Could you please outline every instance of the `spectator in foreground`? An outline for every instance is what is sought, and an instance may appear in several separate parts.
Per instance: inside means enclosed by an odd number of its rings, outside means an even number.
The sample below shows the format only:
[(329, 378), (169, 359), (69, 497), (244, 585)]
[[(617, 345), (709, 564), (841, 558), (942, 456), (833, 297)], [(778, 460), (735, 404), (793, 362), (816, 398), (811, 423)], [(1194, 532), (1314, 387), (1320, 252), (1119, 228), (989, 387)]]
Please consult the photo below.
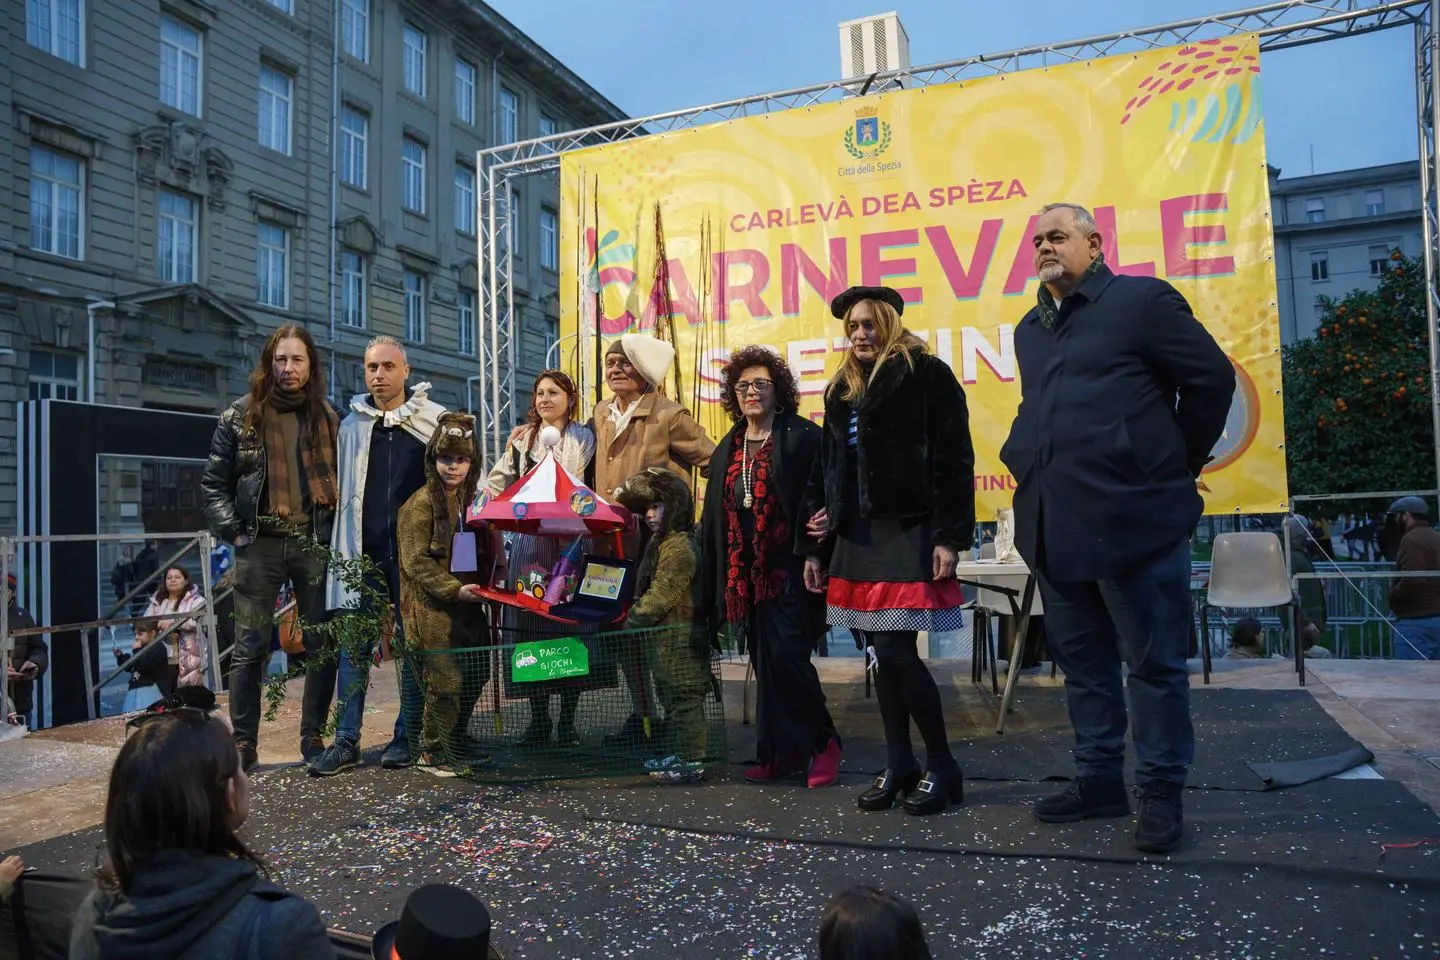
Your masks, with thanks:
[(12, 855), (0, 862), (0, 903), (8, 904), (15, 890), (15, 886), (25, 869), (24, 861), (19, 857)]
[(407, 897), (399, 920), (386, 924), (374, 936), (370, 955), (377, 960), (433, 960), (437, 958), (464, 957), (476, 960), (504, 960), (504, 954), (490, 941), (491, 919), (488, 911), (480, 900), (459, 887), (435, 884), (419, 887)]
[(236, 833), (249, 815), (250, 785), (230, 729), (206, 710), (181, 706), (132, 720), (133, 732), (118, 755), (110, 777), (104, 827), (108, 863), (97, 876), (97, 886), (77, 913), (71, 941), (71, 960), (207, 960), (219, 957), (253, 960), (333, 958), (335, 954), (315, 906), (269, 882), (264, 865)]
[(875, 888), (861, 885), (853, 887), (834, 897), (824, 909), (819, 930), (819, 960), (928, 960), (931, 956), (918, 915), (912, 906), (893, 895)]
[[(1440, 658), (1440, 577), (1418, 577), (1394, 579), (1389, 598), (1397, 632), (1394, 650), (1394, 659), (1433, 660)], [(1406, 496), (1395, 500), (1387, 510), (1386, 526), (1401, 534), (1395, 562), (1397, 571), (1411, 572), (1440, 571), (1440, 536), (1431, 525), (1429, 505), (1419, 496)]]

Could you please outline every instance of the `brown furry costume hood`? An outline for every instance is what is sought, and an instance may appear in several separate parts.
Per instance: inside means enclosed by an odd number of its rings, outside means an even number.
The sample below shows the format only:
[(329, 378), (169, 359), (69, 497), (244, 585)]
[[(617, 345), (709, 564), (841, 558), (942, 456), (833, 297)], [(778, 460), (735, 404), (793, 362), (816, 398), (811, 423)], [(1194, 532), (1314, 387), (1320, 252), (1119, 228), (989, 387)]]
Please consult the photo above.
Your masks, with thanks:
[(664, 503), (664, 535), (674, 532), (689, 533), (693, 526), (693, 498), (685, 480), (668, 469), (661, 467), (650, 467), (627, 480), (617, 492), (616, 500), (624, 507), (637, 515), (643, 525), (645, 512), (651, 503)]
[(427, 445), (424, 465), (426, 484), (433, 515), (433, 534), (429, 549), (430, 556), (438, 558), (448, 556), (449, 544), (442, 541), (445, 536), (458, 530), (458, 514), (453, 514), (448, 504), (444, 486), (435, 465), (440, 456), (468, 456), (471, 461), (471, 469), (459, 491), (459, 505), (462, 510), (473, 500), (480, 479), (481, 467), (475, 434), (475, 419), (471, 415), (453, 412), (440, 413), (435, 431)]

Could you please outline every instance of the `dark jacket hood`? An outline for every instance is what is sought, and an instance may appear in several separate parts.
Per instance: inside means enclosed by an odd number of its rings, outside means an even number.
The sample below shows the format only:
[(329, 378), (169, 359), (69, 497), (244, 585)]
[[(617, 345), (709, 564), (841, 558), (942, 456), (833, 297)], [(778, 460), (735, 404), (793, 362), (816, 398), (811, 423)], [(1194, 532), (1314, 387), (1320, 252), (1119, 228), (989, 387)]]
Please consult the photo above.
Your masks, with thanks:
[(101, 956), (109, 960), (163, 960), (184, 955), (197, 941), (211, 932), (257, 883), (257, 867), (251, 862), (184, 851), (162, 851), (134, 876), (128, 895), (99, 889), (92, 900), (94, 937)]

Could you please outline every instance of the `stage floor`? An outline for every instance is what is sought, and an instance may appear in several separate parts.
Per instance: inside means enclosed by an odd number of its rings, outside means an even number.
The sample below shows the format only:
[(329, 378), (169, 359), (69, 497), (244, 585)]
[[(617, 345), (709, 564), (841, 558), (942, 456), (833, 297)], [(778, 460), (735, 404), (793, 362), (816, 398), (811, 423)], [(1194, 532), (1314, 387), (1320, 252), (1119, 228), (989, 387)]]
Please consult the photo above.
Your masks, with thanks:
[[(1394, 848), (1381, 857), (1382, 846), (1440, 836), (1440, 665), (1357, 662), (1320, 663), (1303, 693), (1286, 663), (1225, 663), (1211, 689), (1194, 688), (1199, 754), (1186, 795), (1188, 843), (1170, 858), (1143, 858), (1129, 847), (1130, 818), (1042, 828), (1030, 807), (1069, 773), (1062, 699), (1046, 673), (1026, 675), (1007, 736), (994, 735), (995, 698), (969, 681), (968, 665), (937, 664), (956, 751), (968, 775), (966, 804), (933, 818), (859, 813), (853, 802), (884, 756), (875, 704), (865, 699), (857, 660), (820, 660), (827, 691), (847, 748), (841, 785), (811, 792), (798, 780), (771, 786), (746, 785), (740, 776), (753, 750), (753, 729), (738, 725), (741, 666), (725, 668), (732, 764), (699, 786), (667, 787), (636, 779), (560, 783), (528, 788), (478, 786), (417, 770), (381, 771), (375, 764), (323, 781), (295, 767), (295, 716), (291, 705), (264, 731), (250, 836), (284, 884), (316, 901), (331, 926), (368, 933), (396, 914), (407, 890), (429, 881), (459, 882), (492, 905), (497, 940), (513, 957), (811, 957), (820, 909), (831, 894), (857, 881), (889, 888), (917, 905), (936, 956), (1093, 957), (1289, 957), (1313, 952), (1339, 956), (1432, 957), (1440, 953), (1440, 846)], [(96, 863), (105, 772), (123, 733), (116, 721), (100, 721), (0, 745), (0, 849), (20, 847), (31, 864), (84, 871)], [(1358, 740), (1373, 752), (1380, 779), (1329, 779), (1269, 792), (1244, 762), (1302, 759), (1341, 751)], [(394, 717), (393, 677), (379, 677), (366, 718), (367, 748), (382, 746)]]

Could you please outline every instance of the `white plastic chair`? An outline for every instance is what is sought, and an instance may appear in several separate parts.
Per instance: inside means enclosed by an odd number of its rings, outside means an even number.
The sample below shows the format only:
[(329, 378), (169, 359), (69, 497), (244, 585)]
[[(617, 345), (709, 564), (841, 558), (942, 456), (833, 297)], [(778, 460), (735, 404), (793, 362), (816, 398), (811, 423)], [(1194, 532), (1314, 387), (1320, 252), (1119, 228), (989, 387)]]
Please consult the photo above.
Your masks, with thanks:
[(1204, 681), (1210, 683), (1211, 655), (1208, 628), (1208, 608), (1250, 609), (1275, 607), (1286, 608), (1291, 622), (1296, 671), (1301, 685), (1305, 685), (1305, 668), (1298, 602), (1287, 573), (1282, 544), (1275, 534), (1268, 532), (1235, 532), (1218, 534), (1214, 540), (1210, 574), (1206, 598), (1201, 607), (1201, 645)]

